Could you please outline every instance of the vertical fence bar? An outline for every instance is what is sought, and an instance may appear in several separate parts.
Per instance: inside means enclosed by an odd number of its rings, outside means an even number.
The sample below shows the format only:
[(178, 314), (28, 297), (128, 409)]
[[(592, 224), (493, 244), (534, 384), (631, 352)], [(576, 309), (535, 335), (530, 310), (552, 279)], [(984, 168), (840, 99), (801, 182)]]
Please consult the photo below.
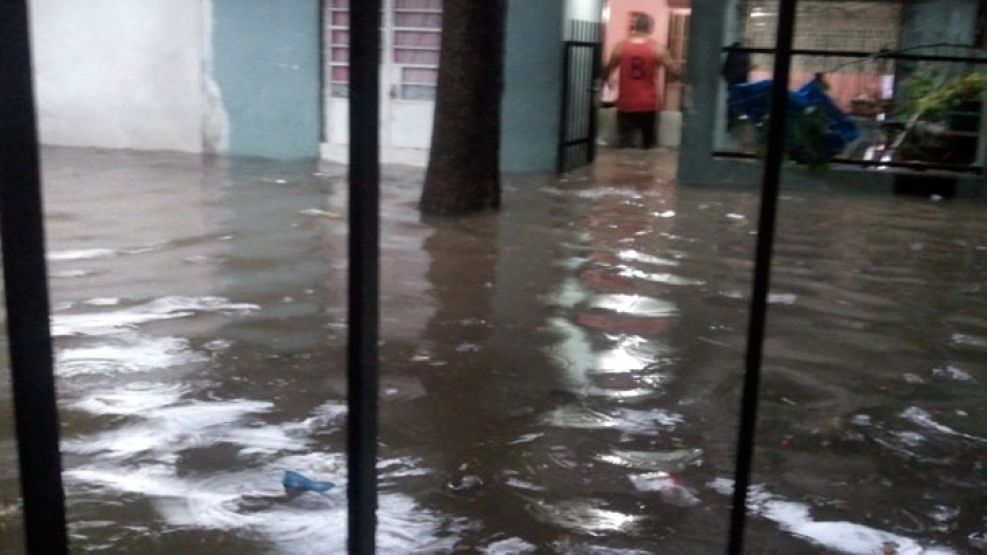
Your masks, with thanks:
[(776, 42), (768, 139), (763, 171), (762, 190), (753, 287), (749, 319), (745, 374), (736, 460), (734, 491), (727, 554), (734, 555), (743, 553), (746, 519), (746, 507), (755, 443), (762, 359), (767, 313), (767, 305), (781, 172), (787, 141), (788, 86), (795, 28), (797, 0), (780, 0)]
[(326, 26), (328, 22), (326, 17), (329, 5), (328, 0), (319, 0), (318, 5), (318, 20), (319, 24), (318, 39), (319, 54), (318, 58), (319, 62), (318, 74), (319, 82), (319, 115), (320, 143), (324, 143), (328, 142), (328, 136), (327, 115), (328, 103), (327, 70), (326, 72), (328, 62), (327, 55), (328, 45), (327, 40)]
[(68, 552), (59, 445), (59, 430), (49, 322), (49, 307), (38, 146), (33, 93), (27, 0), (7, 0), (0, 5), (0, 74), (4, 77), (0, 90), (0, 209), (0, 215), (8, 331), (23, 512), (27, 548), (30, 553), (58, 554)]
[(381, 29), (381, 0), (359, 0), (351, 3), (350, 48), (349, 165), (349, 320), (347, 353), (348, 373), (348, 549), (350, 554), (370, 555), (375, 551), (377, 495), (376, 457), (377, 447), (378, 346), (379, 326), (379, 108)]
[(567, 168), (567, 157), (568, 149), (567, 145), (569, 134), (569, 117), (570, 109), (569, 105), (570, 87), (569, 81), (571, 72), (571, 46), (567, 43), (563, 43), (563, 65), (561, 85), (559, 132), (559, 143), (557, 157), (557, 173), (561, 174), (565, 172)]
[[(602, 70), (602, 45), (598, 43), (593, 47), (591, 55), (593, 56), (590, 89), (590, 118), (588, 162), (592, 163), (596, 160), (596, 143), (598, 131), (598, 114), (597, 101), (598, 95), (602, 90), (602, 86), (600, 82)], [(598, 37), (593, 40), (600, 40)]]

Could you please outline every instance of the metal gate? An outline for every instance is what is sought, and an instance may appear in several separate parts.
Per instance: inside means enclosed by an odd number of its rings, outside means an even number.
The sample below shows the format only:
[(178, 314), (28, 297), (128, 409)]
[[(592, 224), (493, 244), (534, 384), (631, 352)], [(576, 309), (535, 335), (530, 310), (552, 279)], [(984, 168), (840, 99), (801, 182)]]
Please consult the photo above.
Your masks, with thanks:
[(557, 169), (560, 173), (591, 163), (595, 157), (595, 146), (597, 130), (596, 95), (601, 69), (600, 25), (593, 22), (571, 21), (564, 45), (562, 107), (558, 148)]

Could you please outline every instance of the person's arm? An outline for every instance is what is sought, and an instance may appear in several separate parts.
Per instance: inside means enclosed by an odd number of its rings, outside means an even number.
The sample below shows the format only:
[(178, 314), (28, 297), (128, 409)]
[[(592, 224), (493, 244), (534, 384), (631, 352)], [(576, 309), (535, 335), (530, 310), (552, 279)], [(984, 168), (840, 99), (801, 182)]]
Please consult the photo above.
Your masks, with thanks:
[(610, 80), (612, 72), (620, 66), (622, 53), (622, 49), (619, 43), (614, 49), (606, 66), (604, 69), (603, 78), (604, 82), (608, 82)]
[(680, 64), (674, 64), (670, 61), (670, 57), (669, 53), (665, 47), (659, 45), (657, 48), (658, 50), (658, 55), (659, 64), (664, 67), (669, 76), (674, 80), (682, 80), (682, 69)]

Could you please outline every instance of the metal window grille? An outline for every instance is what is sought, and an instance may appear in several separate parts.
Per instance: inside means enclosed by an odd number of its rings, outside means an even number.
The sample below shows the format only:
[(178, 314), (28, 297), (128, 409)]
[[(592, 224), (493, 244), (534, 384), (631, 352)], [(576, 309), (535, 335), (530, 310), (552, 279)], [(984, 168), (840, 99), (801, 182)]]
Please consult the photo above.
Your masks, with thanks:
[(595, 96), (601, 69), (601, 50), (602, 26), (596, 22), (573, 20), (566, 26), (563, 61), (561, 108), (557, 160), (558, 174), (594, 161), (597, 125)]
[(393, 10), (393, 30), (394, 34), (392, 60), (399, 72), (393, 93), (395, 97), (405, 100), (417, 100), (434, 101), (436, 94), (442, 21), (442, 0), (395, 0)]
[[(32, 90), (27, 0), (10, 0), (0, 5), (0, 65), (6, 80), (0, 91), (0, 116), (6, 124), (0, 128), (0, 162), (5, 180), (0, 185), (3, 251), (11, 356), (26, 535), (30, 552), (48, 554), (67, 553), (50, 334), (38, 150)], [(350, 245), (348, 375), (348, 547), (351, 554), (368, 554), (375, 551), (376, 471), (377, 348), (379, 305), (379, 88), (381, 0), (360, 0), (349, 11), (349, 85), (354, 92), (350, 105)], [(749, 481), (757, 410), (758, 384), (785, 125), (783, 117), (772, 117), (764, 171), (761, 210), (744, 388), (729, 553), (742, 553), (747, 485)], [(773, 115), (785, 113), (796, 0), (780, 0), (772, 108)]]
[[(869, 2), (857, 0), (798, 0), (796, 19), (800, 26), (793, 41), (790, 82), (804, 82), (818, 72), (827, 73), (827, 82), (831, 87), (829, 94), (842, 109), (851, 111), (852, 99), (860, 93), (880, 91), (881, 96), (891, 96), (885, 89), (892, 90), (897, 87), (900, 71), (906, 66), (911, 68), (926, 67), (932, 64), (951, 64), (953, 68), (977, 68), (979, 72), (987, 71), (987, 56), (974, 45), (965, 46), (946, 44), (904, 45), (901, 39), (902, 2)], [(746, 0), (739, 8), (742, 33), (746, 46), (723, 48), (724, 52), (734, 51), (747, 52), (756, 66), (770, 66), (781, 52), (770, 44), (784, 26), (778, 4), (763, 0)], [(987, 171), (980, 157), (973, 163), (910, 161), (892, 161), (884, 159), (862, 159), (850, 156), (837, 156), (829, 160), (832, 165), (885, 168), (895, 170), (931, 170), (962, 174), (985, 175)], [(715, 157), (755, 159), (757, 155), (750, 151), (718, 150), (712, 153)], [(975, 152), (982, 152), (985, 137), (979, 135)], [(849, 82), (849, 89), (840, 85)]]
[(324, 22), (326, 43), (322, 46), (329, 51), (326, 60), (327, 69), (326, 74), (330, 96), (340, 98), (346, 98), (349, 94), (349, 84), (350, 40), (349, 33), (350, 21), (349, 0), (329, 0), (323, 8), (325, 13)]
[[(394, 74), (390, 77), (393, 84), (390, 94), (392, 98), (404, 100), (434, 101), (437, 82), (442, 20), (442, 0), (392, 0), (384, 6), (385, 12), (382, 16), (383, 29), (382, 46), (385, 50), (384, 55), (394, 68)], [(345, 98), (349, 97), (350, 67), (349, 60), (350, 0), (329, 0), (324, 4), (325, 22), (326, 79), (330, 95), (336, 98)]]

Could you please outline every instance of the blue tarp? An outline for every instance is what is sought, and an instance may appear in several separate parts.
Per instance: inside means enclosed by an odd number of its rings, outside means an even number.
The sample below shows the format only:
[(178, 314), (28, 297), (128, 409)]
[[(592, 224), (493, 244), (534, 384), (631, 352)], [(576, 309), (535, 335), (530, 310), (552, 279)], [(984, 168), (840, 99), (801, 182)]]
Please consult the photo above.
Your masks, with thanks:
[[(795, 91), (789, 91), (789, 122), (810, 108), (815, 107), (824, 110), (828, 124), (828, 130), (823, 139), (823, 145), (831, 156), (841, 152), (845, 146), (858, 138), (859, 134), (857, 127), (850, 118), (837, 107), (826, 93), (821, 81), (814, 79)], [(763, 80), (731, 86), (729, 92), (729, 103), (733, 111), (745, 114), (756, 123), (760, 123), (770, 114), (772, 80)]]

